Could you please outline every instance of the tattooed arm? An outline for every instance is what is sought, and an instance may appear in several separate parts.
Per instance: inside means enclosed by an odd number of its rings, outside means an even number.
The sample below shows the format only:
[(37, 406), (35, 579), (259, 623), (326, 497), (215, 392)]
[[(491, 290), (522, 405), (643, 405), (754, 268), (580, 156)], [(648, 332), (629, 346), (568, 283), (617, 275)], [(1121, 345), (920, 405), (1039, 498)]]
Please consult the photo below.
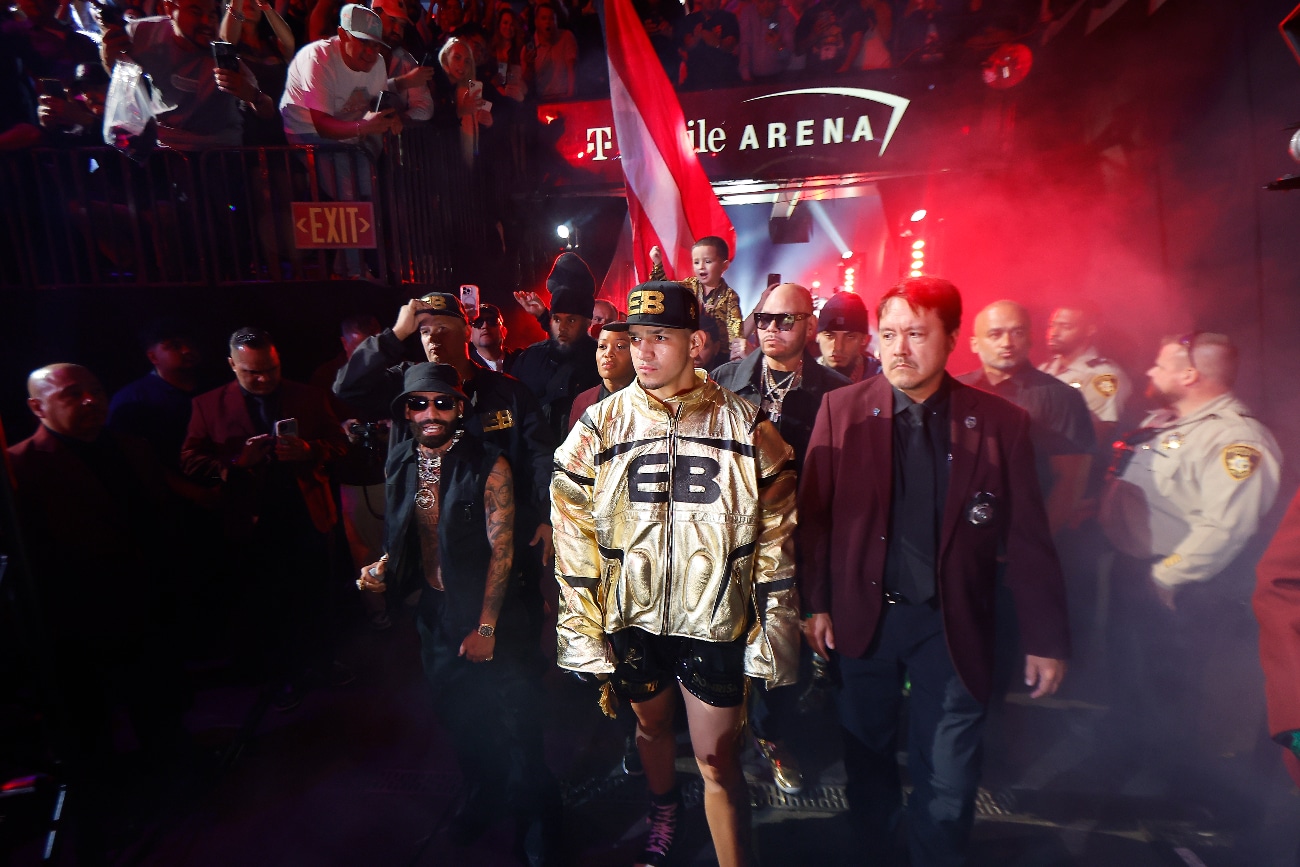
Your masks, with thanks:
[[(498, 457), (489, 473), (485, 488), (485, 506), (488, 540), (491, 550), (486, 585), (479, 623), (495, 627), (506, 596), (513, 557), (513, 532), (515, 505), (513, 481), (509, 463), (504, 457)], [(484, 637), (474, 630), (463, 641), (458, 654), (473, 662), (483, 662), (492, 660), (496, 637)]]

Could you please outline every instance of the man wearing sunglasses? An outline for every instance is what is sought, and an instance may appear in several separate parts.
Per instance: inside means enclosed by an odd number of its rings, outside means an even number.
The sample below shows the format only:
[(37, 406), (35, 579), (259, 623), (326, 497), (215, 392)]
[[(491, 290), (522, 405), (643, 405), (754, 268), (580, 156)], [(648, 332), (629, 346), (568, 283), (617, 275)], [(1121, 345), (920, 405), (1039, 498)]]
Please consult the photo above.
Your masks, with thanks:
[(629, 330), (636, 381), (587, 410), (556, 453), (551, 499), (561, 600), (557, 629), (559, 666), (606, 682), (603, 687), (631, 705), (638, 722), (637, 743), (651, 797), (650, 834), (637, 864), (665, 864), (683, 809), (676, 777), (673, 720), (679, 692), (687, 707), (692, 744), (704, 785), (704, 806), (720, 866), (748, 864), (749, 798), (739, 755), (749, 677), (765, 680), (768, 688), (792, 684), (797, 676), (799, 637), (793, 549), (795, 477), (790, 449), (756, 408), (695, 371), (691, 352), (699, 349), (699, 303), (692, 289), (675, 282), (651, 281), (630, 292), (627, 323), (606, 323)]
[(516, 808), (519, 842), (528, 842), (530, 826), (535, 825), (533, 863), (556, 863), (560, 810), (558, 788), (542, 757), (541, 727), (525, 717), (542, 704), (536, 686), (539, 650), (512, 586), (514, 487), (510, 465), (499, 449), (465, 433), (462, 424), (467, 398), (454, 367), (424, 362), (405, 370), (403, 391), (392, 401), (393, 426), (405, 428), (408, 435), (391, 449), (387, 467), (384, 557), (362, 569), (357, 587), (370, 592), (392, 591), (398, 600), (420, 590), (417, 619), (423, 666), (439, 718), (448, 731), (467, 792), (451, 828), (453, 841), (463, 844), (480, 835), (505, 803)]
[[(407, 341), (418, 334), (424, 360), (451, 365), (461, 378), (461, 390), (468, 396), (464, 426), (467, 434), (502, 449), (514, 470), (516, 497), (515, 530), (515, 570), (521, 574), (523, 596), (540, 628), (543, 591), (554, 587), (544, 566), (551, 558), (548, 492), (554, 442), (535, 397), (521, 381), (473, 362), (469, 350), (470, 327), (462, 302), (452, 293), (434, 292), (404, 304), (393, 326), (361, 342), (341, 370), (333, 388), (340, 398), (366, 413), (385, 413), (393, 398), (402, 392), (403, 375), (412, 363)], [(399, 444), (411, 435), (404, 425), (393, 427), (391, 445)]]
[[(719, 367), (714, 375), (716, 382), (765, 412), (794, 451), (796, 470), (801, 466), (823, 394), (849, 384), (849, 380), (829, 367), (818, 364), (808, 348), (817, 332), (811, 295), (805, 287), (789, 282), (773, 288), (754, 315), (760, 350), (738, 361), (732, 361)], [(794, 687), (765, 692), (754, 690), (751, 695), (751, 721), (758, 748), (780, 790), (793, 794), (803, 790), (803, 776), (785, 738), (796, 723), (798, 690)], [(811, 671), (811, 656), (801, 668)]]
[(1111, 658), (1116, 660), (1114, 708), (1134, 753), (1115, 757), (1118, 763), (1134, 771), (1145, 766), (1184, 795), (1222, 797), (1210, 757), (1241, 750), (1260, 720), (1248, 718), (1254, 702), (1233, 701), (1234, 685), (1257, 680), (1250, 636), (1249, 564), (1232, 564), (1255, 533), (1278, 492), (1281, 454), (1271, 433), (1232, 392), (1239, 366), (1237, 349), (1225, 334), (1199, 332), (1165, 339), (1148, 374), (1148, 395), (1162, 405), (1136, 430), (1119, 439), (1100, 503), (1099, 522), (1117, 552), (1110, 582), (1114, 592)]
[(508, 332), (501, 310), (493, 304), (484, 303), (479, 306), (478, 316), (471, 322), (471, 339), (473, 351), (485, 366), (497, 372), (508, 373), (519, 350), (505, 347), (505, 342)]

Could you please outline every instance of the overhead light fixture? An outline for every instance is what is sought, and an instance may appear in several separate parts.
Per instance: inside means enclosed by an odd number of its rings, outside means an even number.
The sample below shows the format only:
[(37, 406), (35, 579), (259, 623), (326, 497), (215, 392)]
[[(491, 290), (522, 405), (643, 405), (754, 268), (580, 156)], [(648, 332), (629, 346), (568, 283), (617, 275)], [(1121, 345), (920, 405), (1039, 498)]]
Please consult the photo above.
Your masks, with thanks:
[(1032, 51), (1025, 45), (1018, 43), (1005, 43), (998, 46), (984, 62), (981, 68), (984, 83), (995, 89), (1009, 89), (1023, 82), (1028, 75), (1033, 63)]

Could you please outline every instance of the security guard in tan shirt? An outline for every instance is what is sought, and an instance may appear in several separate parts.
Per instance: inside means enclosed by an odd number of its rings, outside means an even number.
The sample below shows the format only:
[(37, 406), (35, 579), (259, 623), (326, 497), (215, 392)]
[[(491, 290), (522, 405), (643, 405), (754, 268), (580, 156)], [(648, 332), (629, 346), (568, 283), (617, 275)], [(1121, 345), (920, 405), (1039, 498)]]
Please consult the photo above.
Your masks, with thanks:
[(1108, 444), (1116, 424), (1131, 393), (1131, 383), (1126, 373), (1113, 361), (1102, 356), (1093, 343), (1098, 329), (1093, 311), (1086, 304), (1074, 307), (1060, 307), (1053, 312), (1047, 329), (1046, 344), (1054, 356), (1038, 368), (1080, 391), (1091, 414), (1099, 443)]
[(1213, 579), (1239, 552), (1258, 527), (1261, 516), (1272, 506), (1279, 484), (1281, 453), (1272, 435), (1229, 390), (1236, 373), (1236, 350), (1225, 336), (1199, 333), (1165, 343), (1149, 373), (1153, 393), (1169, 402), (1167, 407), (1151, 414), (1139, 429), (1123, 438), (1102, 498), (1100, 517), (1105, 532), (1119, 552), (1135, 558), (1161, 558), (1152, 568), (1151, 577), (1167, 599), (1179, 585)]
[(1262, 705), (1239, 696), (1258, 666), (1250, 636), (1249, 574), (1227, 569), (1258, 528), (1278, 492), (1281, 455), (1273, 436), (1231, 392), (1238, 368), (1237, 350), (1222, 334), (1196, 333), (1166, 340), (1148, 373), (1150, 394), (1166, 405), (1118, 441), (1101, 500), (1099, 522), (1116, 551), (1110, 582), (1113, 599), (1109, 639), (1112, 736), (1102, 735), (1116, 752), (1117, 768), (1148, 773), (1185, 799), (1209, 807), (1226, 797), (1231, 779), (1222, 757), (1247, 750), (1262, 717)]

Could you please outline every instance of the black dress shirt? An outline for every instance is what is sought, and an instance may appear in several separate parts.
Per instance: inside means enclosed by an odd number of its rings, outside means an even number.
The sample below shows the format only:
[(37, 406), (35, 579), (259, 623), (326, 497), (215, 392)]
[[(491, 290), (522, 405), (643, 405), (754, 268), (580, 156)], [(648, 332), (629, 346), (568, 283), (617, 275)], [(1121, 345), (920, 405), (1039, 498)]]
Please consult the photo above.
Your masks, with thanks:
[(997, 385), (991, 384), (981, 368), (958, 377), (959, 381), (1003, 398), (1025, 410), (1031, 416), (1030, 438), (1034, 448), (1039, 484), (1045, 498), (1050, 494), (1053, 477), (1050, 464), (1050, 457), (1070, 455), (1093, 455), (1096, 450), (1095, 433), (1087, 406), (1079, 391), (1026, 363)]
[(894, 400), (892, 430), (893, 449), (891, 514), (884, 572), (885, 592), (899, 594), (909, 602), (916, 604), (931, 602), (936, 592), (938, 533), (949, 480), (950, 429), (950, 381), (946, 374), (938, 390), (920, 405), (897, 388), (893, 389)]

